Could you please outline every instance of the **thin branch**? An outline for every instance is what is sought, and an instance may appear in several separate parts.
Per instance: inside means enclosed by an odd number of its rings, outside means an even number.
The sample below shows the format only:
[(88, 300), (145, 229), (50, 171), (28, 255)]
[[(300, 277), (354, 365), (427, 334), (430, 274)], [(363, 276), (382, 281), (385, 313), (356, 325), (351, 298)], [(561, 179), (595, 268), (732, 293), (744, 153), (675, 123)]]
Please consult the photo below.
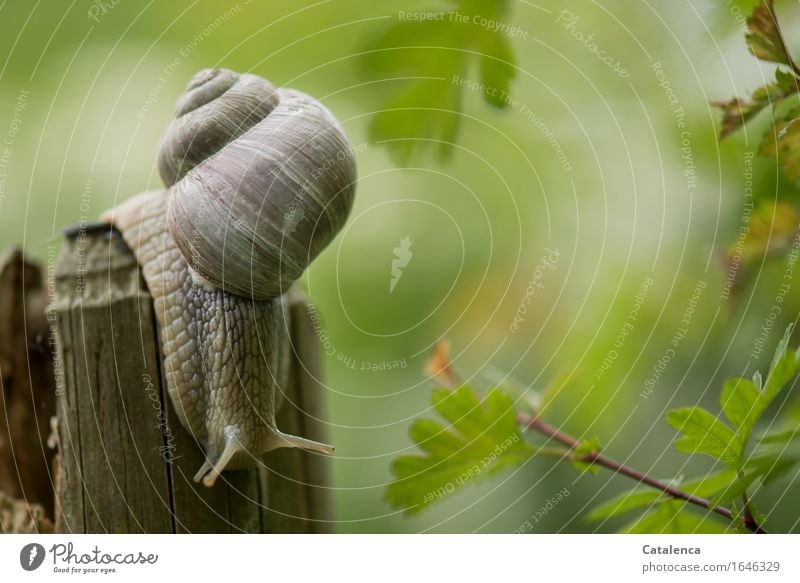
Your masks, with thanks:
[[(524, 413), (517, 413), (517, 420), (520, 425), (534, 430), (568, 447), (568, 451), (546, 450), (546, 454), (556, 457), (567, 458), (588, 463), (593, 463), (630, 478), (661, 491), (670, 496), (711, 511), (734, 522), (734, 513), (728, 508), (712, 504), (709, 500), (692, 494), (651, 477), (646, 474), (598, 453), (576, 456), (570, 452), (579, 445), (579, 440), (565, 433), (541, 419)], [(453, 390), (463, 383), (451, 363), (448, 344), (443, 341), (438, 343), (433, 356), (426, 366), (426, 372), (444, 386)], [(760, 534), (767, 534), (752, 516), (748, 520), (747, 509), (743, 519), (743, 525), (752, 532)]]
[(743, 508), (743, 520), (745, 527), (755, 533), (762, 534), (767, 533), (761, 526), (753, 514), (749, 498), (745, 491), (742, 496)]
[(773, 23), (783, 52), (789, 62), (789, 65), (796, 76), (800, 77), (800, 68), (789, 51), (778, 19), (773, 6), (769, 5), (767, 8), (769, 16)]
[[(712, 504), (709, 500), (689, 493), (651, 477), (646, 474), (598, 453), (594, 453), (572, 458), (579, 461), (596, 464), (633, 479), (640, 483), (657, 489), (674, 498), (683, 500), (691, 504), (704, 508), (724, 517), (729, 520), (734, 520), (734, 513), (728, 508)], [(541, 419), (524, 414), (518, 414), (517, 418), (519, 423), (569, 447), (573, 449), (580, 443), (577, 439), (565, 433)], [(753, 533), (767, 533), (754, 520), (750, 521), (745, 518), (744, 526)]]

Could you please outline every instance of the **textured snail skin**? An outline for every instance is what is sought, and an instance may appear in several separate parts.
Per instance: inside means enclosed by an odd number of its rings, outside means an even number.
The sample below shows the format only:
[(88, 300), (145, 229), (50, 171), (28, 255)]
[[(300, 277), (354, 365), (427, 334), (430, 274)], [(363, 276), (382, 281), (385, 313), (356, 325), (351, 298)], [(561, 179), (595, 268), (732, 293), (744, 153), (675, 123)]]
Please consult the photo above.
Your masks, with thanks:
[(280, 296), (270, 301), (254, 302), (223, 291), (198, 285), (168, 231), (166, 219), (167, 191), (141, 193), (103, 217), (118, 228), (136, 256), (153, 300), (159, 332), (167, 391), (182, 424), (204, 448), (208, 460), (194, 478), (211, 487), (223, 469), (236, 469), (254, 465), (263, 453), (282, 447), (300, 447), (331, 454), (333, 447), (281, 433), (276, 427), (275, 416), (289, 373), (288, 296)]
[(331, 454), (334, 447), (283, 433), (276, 426), (275, 416), (288, 381), (291, 345), (288, 334), (292, 283), (331, 240), (347, 218), (354, 194), (355, 167), (349, 142), (329, 111), (309, 97), (290, 90), (275, 89), (263, 79), (222, 70), (200, 71), (178, 102), (176, 119), (166, 133), (159, 158), (160, 171), (169, 190), (141, 193), (103, 216), (118, 228), (137, 258), (155, 305), (167, 390), (180, 421), (202, 446), (207, 459), (194, 478), (211, 487), (222, 471), (255, 465), (262, 454), (280, 447), (297, 447)]

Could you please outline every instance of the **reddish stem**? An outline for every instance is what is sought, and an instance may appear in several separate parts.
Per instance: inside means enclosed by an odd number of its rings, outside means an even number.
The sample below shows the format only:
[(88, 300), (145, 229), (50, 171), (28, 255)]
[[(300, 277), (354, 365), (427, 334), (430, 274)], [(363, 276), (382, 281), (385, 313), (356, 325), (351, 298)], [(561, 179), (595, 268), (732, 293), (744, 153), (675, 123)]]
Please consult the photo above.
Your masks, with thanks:
[[(732, 521), (735, 517), (729, 508), (713, 504), (708, 500), (681, 490), (598, 453), (579, 456), (572, 455), (572, 459), (588, 463), (594, 463), (661, 491), (670, 496), (714, 512)], [(428, 364), (427, 371), (432, 377), (436, 378), (445, 386), (453, 390), (462, 384), (450, 361), (449, 354), (449, 346), (444, 342), (439, 342), (435, 355)], [(579, 441), (541, 419), (520, 412), (516, 418), (520, 425), (533, 429), (571, 449), (577, 448)], [(759, 534), (768, 533), (755, 520), (749, 512), (748, 504), (745, 504), (746, 513), (743, 518), (743, 525), (752, 532)]]
[[(633, 479), (641, 483), (657, 489), (674, 498), (683, 500), (694, 505), (707, 509), (724, 517), (729, 520), (733, 520), (734, 516), (732, 511), (725, 507), (712, 504), (709, 500), (689, 493), (667, 484), (605, 456), (599, 453), (592, 453), (572, 458), (579, 461), (596, 464)], [(518, 414), (517, 418), (519, 423), (524, 426), (533, 429), (546, 436), (573, 449), (579, 444), (578, 440), (553, 426), (541, 419), (524, 414)], [(743, 523), (748, 530), (755, 533), (767, 533), (755, 521), (745, 519)]]

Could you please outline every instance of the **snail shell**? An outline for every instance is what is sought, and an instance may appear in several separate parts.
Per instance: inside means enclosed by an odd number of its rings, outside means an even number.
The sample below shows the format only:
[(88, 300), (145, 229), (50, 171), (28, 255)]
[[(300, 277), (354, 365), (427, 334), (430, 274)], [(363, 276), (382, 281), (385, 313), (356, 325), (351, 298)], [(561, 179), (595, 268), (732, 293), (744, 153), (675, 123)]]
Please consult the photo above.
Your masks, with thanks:
[(194, 477), (210, 487), (223, 470), (254, 465), (263, 453), (282, 447), (297, 447), (332, 454), (332, 446), (280, 432), (274, 420), (289, 373), (290, 341), (287, 322), (292, 294), (288, 289), (314, 257), (330, 242), (347, 219), (354, 196), (355, 167), (349, 142), (329, 111), (313, 99), (296, 91), (277, 89), (259, 77), (222, 70), (205, 70), (195, 76), (177, 103), (177, 117), (165, 134), (159, 158), (159, 169), (169, 190), (142, 193), (105, 215), (121, 232), (137, 258), (154, 301), (168, 393), (181, 422), (205, 450), (207, 460)]
[(199, 72), (177, 104), (176, 117), (165, 134), (158, 164), (165, 184), (171, 188), (168, 215), (170, 233), (184, 257), (202, 279), (233, 294), (264, 300), (283, 294), (342, 228), (353, 204), (356, 175), (354, 156), (347, 137), (329, 110), (312, 97), (291, 89), (277, 89), (260, 77), (216, 69)]

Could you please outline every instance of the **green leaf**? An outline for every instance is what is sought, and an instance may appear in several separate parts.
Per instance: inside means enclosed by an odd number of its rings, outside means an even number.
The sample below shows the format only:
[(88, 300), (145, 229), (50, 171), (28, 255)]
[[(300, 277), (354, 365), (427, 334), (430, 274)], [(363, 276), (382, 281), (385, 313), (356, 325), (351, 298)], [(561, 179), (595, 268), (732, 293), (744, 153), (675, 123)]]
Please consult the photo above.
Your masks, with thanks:
[(759, 462), (748, 466), (746, 470), (739, 478), (717, 493), (713, 498), (713, 504), (724, 504), (741, 498), (752, 486), (758, 482), (768, 484), (786, 475), (796, 465), (797, 459), (784, 459), (767, 462), (766, 460), (759, 460)]
[[(740, 437), (745, 445), (752, 430), (768, 407), (775, 399), (790, 383), (800, 370), (800, 356), (797, 351), (788, 349), (793, 326), (789, 325), (776, 349), (770, 369), (762, 389), (757, 392), (757, 396), (748, 407), (747, 401), (752, 399), (752, 388), (745, 388), (743, 383), (738, 383), (741, 388), (738, 398), (731, 398), (729, 406), (737, 410), (734, 414), (740, 414), (742, 408), (749, 408), (740, 427)], [(722, 399), (725, 408), (726, 393), (724, 388)], [(733, 381), (744, 381), (744, 379), (733, 379)], [(730, 416), (726, 410), (726, 415)]]
[(754, 465), (754, 471), (758, 472), (764, 485), (768, 485), (779, 480), (797, 468), (799, 459), (795, 456), (780, 456), (771, 459), (767, 458), (758, 460), (757, 465)]
[(717, 492), (713, 497), (712, 503), (716, 505), (728, 503), (733, 500), (737, 500), (748, 491), (747, 490), (759, 477), (758, 473), (754, 471), (748, 471), (733, 481), (724, 488)]
[(711, 104), (722, 110), (723, 115), (722, 118), (719, 139), (722, 140), (729, 136), (753, 118), (767, 106), (769, 102), (754, 101), (756, 100), (747, 101), (737, 97), (724, 101), (715, 101)]
[(729, 484), (736, 479), (737, 475), (736, 471), (732, 469), (724, 469), (724, 470), (698, 478), (692, 480), (681, 484), (681, 489), (689, 493), (702, 497), (709, 497), (723, 489)]
[(792, 430), (768, 433), (759, 438), (759, 442), (765, 444), (773, 444), (786, 443), (800, 439), (800, 427)]
[(746, 462), (738, 478), (724, 489), (716, 493), (714, 500), (716, 504), (722, 504), (732, 500), (737, 500), (752, 486), (758, 482), (767, 485), (778, 480), (796, 468), (800, 462), (800, 453), (797, 449), (784, 446), (773, 449), (760, 450), (757, 454), (750, 457)]
[(798, 80), (794, 73), (779, 68), (775, 70), (775, 82), (768, 84), (757, 89), (753, 93), (753, 99), (760, 101), (766, 101), (774, 105), (775, 103), (796, 92), (800, 89), (798, 85)]
[(593, 437), (589, 439), (582, 440), (573, 448), (572, 452), (573, 456), (572, 461), (573, 466), (582, 471), (586, 471), (592, 474), (596, 474), (600, 468), (594, 462), (577, 459), (583, 457), (599, 453), (601, 450), (601, 445), (598, 437)]
[(489, 104), (499, 108), (505, 108), (508, 104), (508, 97), (510, 90), (510, 84), (515, 76), (515, 58), (507, 37), (487, 31), (479, 37), (479, 49), (481, 54), (479, 59), (481, 82), (488, 88), (483, 93), (485, 99)]
[(467, 484), (485, 478), (510, 467), (522, 464), (537, 451), (523, 439), (516, 418), (513, 401), (499, 389), (493, 389), (481, 400), (470, 387), (461, 387), (453, 391), (439, 389), (432, 392), (432, 406), (447, 423), (424, 419), (413, 423), (411, 437), (425, 455), (403, 455), (394, 460), (391, 468), (394, 478), (385, 491), (385, 500), (394, 507), (405, 509), (407, 514), (414, 514)]
[(759, 154), (766, 156), (776, 156), (787, 178), (796, 184), (800, 181), (800, 108), (793, 108), (789, 113), (775, 120), (772, 130), (765, 132), (759, 146)]
[[(656, 489), (639, 487), (625, 492), (593, 509), (588, 516), (589, 521), (599, 521), (633, 511), (651, 507), (660, 502), (673, 499), (666, 494)], [(737, 478), (734, 470), (727, 469), (722, 471), (685, 482), (679, 484), (680, 489), (688, 493), (703, 497), (707, 497), (721, 490)]]
[[(460, 121), (464, 91), (478, 91), (489, 104), (501, 108), (507, 105), (506, 97), (515, 74), (515, 58), (507, 36), (500, 30), (475, 23), (474, 15), (491, 22), (503, 22), (509, 6), (507, 0), (459, 0), (456, 12), (437, 11), (438, 18), (419, 21), (395, 21), (364, 52), (365, 73), (392, 92), (371, 120), (368, 131), (371, 142), (386, 144), (394, 163), (407, 166), (419, 152), (432, 147), (442, 162), (451, 156)], [(478, 60), (479, 76), (470, 78), (465, 77), (474, 59)]]
[(797, 351), (790, 350), (788, 346), (793, 328), (790, 324), (786, 330), (782, 339), (779, 343), (768, 375), (765, 382), (760, 401), (760, 405), (765, 409), (789, 383), (793, 379), (800, 369), (800, 356)]
[(760, 398), (761, 392), (750, 380), (742, 378), (735, 378), (729, 380), (724, 384), (720, 399), (723, 412), (731, 423), (743, 434), (748, 434), (752, 426), (757, 402)]
[[(778, 345), (768, 374), (761, 390), (752, 382), (743, 378), (735, 378), (726, 382), (721, 393), (721, 404), (724, 414), (736, 428), (735, 432), (706, 409), (698, 408), (686, 408), (670, 411), (667, 416), (668, 423), (685, 435), (676, 441), (677, 450), (688, 453), (706, 453), (730, 466), (742, 467), (744, 455), (752, 429), (768, 407), (800, 370), (800, 354), (788, 348), (792, 330), (790, 325)], [(760, 376), (755, 378), (760, 382)]]
[(777, 69), (775, 73), (776, 81), (760, 87), (753, 92), (749, 100), (744, 100), (736, 98), (726, 101), (711, 102), (715, 106), (720, 108), (723, 112), (720, 134), (720, 141), (734, 132), (769, 106), (775, 106), (787, 97), (798, 91), (798, 80), (793, 74)]
[(587, 520), (595, 522), (623, 514), (632, 511), (650, 507), (663, 499), (663, 493), (654, 489), (640, 489), (642, 488), (625, 492), (593, 509), (587, 516)]
[(749, 48), (753, 55), (760, 59), (787, 65), (793, 65), (793, 61), (787, 50), (774, 9), (774, 0), (762, 0), (747, 21), (749, 32), (746, 37)]
[(761, 478), (765, 484), (771, 483), (781, 478), (797, 467), (800, 462), (800, 444), (794, 441), (785, 444), (773, 447), (760, 448), (748, 461), (746, 466), (746, 470), (756, 472)]
[(702, 453), (713, 457), (728, 465), (734, 466), (739, 463), (742, 452), (742, 443), (733, 430), (707, 410), (699, 407), (687, 407), (669, 411), (667, 415), (667, 421), (671, 426), (684, 434), (674, 444), (679, 451), (686, 453)]
[(655, 509), (638, 518), (621, 529), (619, 532), (645, 534), (688, 534), (692, 533), (703, 534), (723, 533), (727, 531), (727, 525), (723, 525), (713, 515), (707, 514), (702, 515), (687, 510), (685, 502), (678, 500), (670, 500), (661, 504)]
[[(732, 243), (727, 250), (725, 259), (728, 271), (736, 271), (731, 292), (735, 296), (745, 281), (753, 275), (761, 272), (764, 259), (771, 256), (783, 257), (791, 250), (800, 222), (800, 217), (792, 204), (785, 201), (762, 200), (749, 216), (749, 228), (744, 238)], [(754, 384), (761, 390), (762, 384), (760, 373), (755, 373), (753, 379)]]

